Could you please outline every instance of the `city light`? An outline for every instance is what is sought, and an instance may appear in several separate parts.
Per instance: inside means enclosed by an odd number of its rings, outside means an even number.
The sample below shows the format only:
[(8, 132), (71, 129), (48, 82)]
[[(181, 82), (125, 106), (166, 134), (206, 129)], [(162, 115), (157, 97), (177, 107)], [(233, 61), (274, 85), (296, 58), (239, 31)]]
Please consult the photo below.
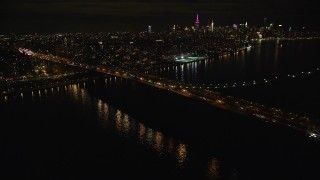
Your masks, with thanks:
[(18, 1), (12, 0), (1, 4), (0, 55), (0, 84), (1, 126), (0, 157), (2, 165), (1, 177), (28, 179), (39, 176), (43, 179), (62, 179), (70, 177), (74, 179), (174, 179), (320, 179), (317, 166), (320, 149), (319, 73), (320, 27), (317, 2), (302, 1), (298, 3), (241, 0), (237, 1), (143, 1), (139, 0), (125, 1), (50, 1), (46, 2), (31, 0)]

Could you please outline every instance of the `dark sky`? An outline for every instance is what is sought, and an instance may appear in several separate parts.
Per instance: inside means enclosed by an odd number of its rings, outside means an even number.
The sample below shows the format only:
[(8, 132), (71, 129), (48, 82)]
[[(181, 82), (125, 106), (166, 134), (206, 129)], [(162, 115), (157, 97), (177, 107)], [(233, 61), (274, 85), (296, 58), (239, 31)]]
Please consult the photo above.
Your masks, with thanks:
[(21, 33), (48, 32), (59, 32), (106, 31), (110, 32), (119, 31), (145, 31), (148, 25), (152, 25), (153, 31), (158, 31), (165, 30), (174, 24), (179, 24), (185, 26), (193, 25), (197, 13), (199, 13), (200, 21), (202, 25), (213, 19), (216, 25), (230, 25), (234, 23), (243, 23), (248, 20), (249, 25), (253, 25), (262, 26), (264, 17), (268, 17), (268, 23), (272, 22), (286, 25), (314, 27), (319, 27), (319, 22), (320, 14), (318, 11), (317, 1), (307, 0), (301, 0), (300, 2), (284, 0), (180, 0), (176, 1), (170, 0), (87, 0), (1, 0), (0, 5), (0, 33), (16, 32)]

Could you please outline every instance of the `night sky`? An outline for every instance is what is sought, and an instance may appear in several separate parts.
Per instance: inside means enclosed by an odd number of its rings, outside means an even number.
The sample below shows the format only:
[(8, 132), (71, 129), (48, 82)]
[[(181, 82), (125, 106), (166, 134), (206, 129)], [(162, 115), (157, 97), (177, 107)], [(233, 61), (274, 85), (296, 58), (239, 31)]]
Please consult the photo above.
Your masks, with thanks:
[(52, 32), (76, 32), (105, 31), (109, 32), (120, 31), (145, 31), (148, 25), (152, 25), (153, 31), (159, 31), (166, 30), (174, 24), (178, 24), (184, 26), (190, 26), (194, 24), (196, 14), (199, 13), (201, 26), (207, 23), (213, 19), (216, 25), (229, 25), (243, 23), (247, 21), (249, 25), (254, 25), (259, 26), (263, 25), (263, 20), (266, 16), (268, 23), (273, 22), (273, 23), (293, 26), (305, 26), (308, 28), (319, 28), (319, 22), (320, 14), (318, 11), (317, 1), (305, 0), (298, 2), (294, 1), (268, 0), (179, 0), (177, 1), (165, 0), (82, 0), (2, 0), (0, 3), (0, 34), (12, 32), (21, 33)]

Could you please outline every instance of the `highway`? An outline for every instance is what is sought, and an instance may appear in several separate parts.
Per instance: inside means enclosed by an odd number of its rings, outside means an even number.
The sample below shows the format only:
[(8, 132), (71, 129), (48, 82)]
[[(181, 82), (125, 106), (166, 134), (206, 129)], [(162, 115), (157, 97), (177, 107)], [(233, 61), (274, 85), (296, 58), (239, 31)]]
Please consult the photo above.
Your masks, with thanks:
[(315, 139), (320, 139), (320, 126), (319, 122), (308, 117), (298, 115), (290, 112), (286, 112), (278, 108), (271, 107), (267, 107), (261, 104), (242, 99), (237, 98), (230, 96), (223, 95), (218, 92), (201, 87), (186, 83), (158, 77), (147, 74), (136, 74), (132, 72), (124, 71), (117, 69), (98, 66), (90, 66), (85, 64), (73, 62), (71, 60), (51, 55), (40, 53), (36, 53), (23, 48), (19, 48), (20, 52), (38, 59), (60, 63), (62, 63), (77, 67), (93, 70), (100, 73), (130, 80), (161, 89), (186, 97), (202, 101), (212, 106), (250, 117), (253, 117), (267, 123), (272, 123), (289, 127), (299, 131), (305, 132), (308, 137)]

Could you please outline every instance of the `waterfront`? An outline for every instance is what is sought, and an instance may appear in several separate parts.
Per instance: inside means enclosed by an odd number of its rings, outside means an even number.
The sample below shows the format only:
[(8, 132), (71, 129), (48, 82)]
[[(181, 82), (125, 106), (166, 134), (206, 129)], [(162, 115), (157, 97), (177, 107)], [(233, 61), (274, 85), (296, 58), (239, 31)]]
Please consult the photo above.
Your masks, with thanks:
[[(2, 99), (1, 104), (4, 114), (1, 123), (1, 131), (4, 138), (1, 151), (2, 169), (3, 175), (30, 177), (53, 178), (109, 178), (126, 179), (134, 177), (157, 179), (171, 178), (214, 179), (267, 179), (275, 177), (289, 177), (294, 180), (303, 177), (311, 177), (316, 175), (316, 169), (312, 164), (318, 161), (316, 157), (319, 144), (309, 140), (289, 129), (262, 123), (253, 119), (232, 114), (207, 106), (195, 101), (149, 87), (113, 78), (105, 80), (64, 86), (27, 94), (23, 97), (16, 96), (6, 100)], [(16, 170), (21, 173), (15, 175)]]
[(320, 41), (318, 40), (268, 40), (255, 42), (254, 46), (238, 53), (232, 53), (215, 58), (176, 66), (169, 68), (163, 68), (154, 70), (158, 75), (186, 82), (203, 85), (215, 84), (227, 84), (240, 83), (244, 81), (251, 82), (271, 78), (297, 74), (303, 72), (313, 71), (320, 66), (320, 63), (317, 57), (319, 49)]
[(218, 58), (212, 59), (175, 66), (167, 68), (155, 69), (151, 73), (164, 77), (177, 80), (218, 91), (231, 95), (267, 105), (281, 108), (319, 119), (320, 115), (318, 110), (319, 94), (320, 89), (315, 85), (319, 80), (319, 70), (320, 66), (319, 55), (319, 45), (320, 41), (316, 40), (269, 40), (257, 42), (255, 47), (239, 53), (226, 55)]
[[(180, 179), (186, 178), (199, 179), (272, 179), (280, 177), (294, 179), (307, 179), (317, 176), (316, 165), (318, 158), (319, 142), (302, 133), (289, 128), (232, 113), (174, 93), (127, 79), (101, 75), (95, 80), (89, 80), (80, 83), (24, 92), (23, 96), (16, 94), (1, 97), (0, 101), (2, 112), (1, 131), (3, 139), (1, 146), (2, 172), (4, 177), (9, 176), (52, 178), (107, 178), (126, 179), (134, 177), (157, 179), (173, 178)], [(286, 94), (285, 98), (293, 103), (284, 107), (290, 110), (318, 118), (317, 103), (318, 91), (314, 84), (319, 78), (319, 73), (315, 72), (296, 78), (286, 78), (273, 82), (234, 88), (232, 87), (218, 89), (224, 93), (242, 97), (273, 105), (285, 105), (286, 101), (276, 99)], [(318, 65), (315, 48), (308, 51), (304, 50), (285, 60), (285, 65), (290, 67), (286, 73), (314, 68)], [(253, 65), (245, 63), (258, 54), (274, 57), (267, 48), (256, 47), (253, 53), (245, 52), (241, 63), (237, 64), (239, 60), (226, 56), (218, 61), (213, 61), (211, 67), (221, 69), (215, 65), (225, 62), (231, 66), (235, 63), (234, 67), (244, 68), (243, 64), (261, 67), (268, 62), (253, 60)], [(191, 76), (178, 71), (178, 77), (187, 79), (203, 75), (215, 78), (217, 77), (207, 72), (211, 68), (203, 69), (203, 62), (199, 61), (197, 67), (190, 70), (199, 72)], [(261, 69), (249, 77), (276, 75), (280, 77), (278, 69), (269, 71), (278, 64), (265, 69)], [(299, 46), (299, 42), (288, 42), (294, 47), (304, 48), (319, 43), (316, 41), (304, 42)], [(234, 74), (224, 70), (220, 77), (232, 79)], [(277, 43), (272, 41), (262, 45), (269, 47)], [(215, 82), (202, 77), (207, 85)], [(286, 51), (282, 56), (286, 57), (292, 51)], [(301, 58), (306, 56), (306, 61), (301, 62)], [(283, 64), (283, 59), (279, 59), (279, 64)], [(302, 98), (297, 93), (305, 94)], [(287, 93), (290, 88), (295, 90)], [(214, 68), (211, 72), (217, 73)], [(125, 173), (118, 174), (119, 170)]]
[(195, 1), (142, 1), (138, 0), (122, 1), (59, 1), (12, 0), (1, 2), (0, 61), (0, 179), (154, 179), (269, 180), (307, 180), (320, 179), (318, 164), (320, 160), (320, 87), (318, 83), (320, 79), (320, 23), (315, 20), (320, 18), (317, 3), (307, 0), (296, 3), (284, 1), (257, 1), (245, 0), (211, 1), (207, 0)]
[[(319, 142), (308, 138), (308, 135), (280, 126), (212, 107), (199, 101), (168, 92), (162, 88), (151, 87), (129, 79), (102, 76), (94, 80), (89, 80), (80, 83), (40, 89), (1, 97), (2, 118), (1, 131), (4, 137), (1, 150), (4, 176), (14, 176), (15, 170), (22, 173), (15, 176), (53, 178), (69, 177), (74, 178), (85, 177), (125, 179), (135, 177), (158, 179), (172, 178), (215, 179), (268, 179), (278, 177), (297, 179), (317, 176), (314, 165), (318, 160)], [(225, 82), (229, 80), (257, 79), (265, 77), (277, 76), (280, 78), (269, 83), (253, 84), (242, 87), (215, 88), (211, 85), (210, 89), (221, 91), (226, 94), (246, 98), (273, 106), (282, 104), (288, 110), (318, 118), (317, 103), (318, 91), (314, 84), (319, 78), (319, 74), (315, 68), (319, 65), (316, 48), (318, 41), (293, 41), (285, 42), (269, 41), (239, 55), (224, 56), (218, 59), (195, 62), (175, 67), (173, 77), (171, 71), (161, 70), (160, 75), (188, 83), (201, 82), (197, 85), (205, 87), (218, 82)], [(306, 71), (305, 75), (295, 78), (282, 78), (288, 73)], [(281, 97), (284, 93), (289, 96), (283, 96), (292, 103), (288, 105)], [(245, 72), (243, 75), (232, 72), (236, 69)], [(271, 60), (275, 64), (265, 67)], [(305, 94), (302, 98), (296, 94)], [(127, 173), (118, 174), (119, 170)], [(307, 74), (311, 68), (313, 73)], [(279, 52), (279, 57), (273, 53)], [(290, 55), (293, 50), (295, 55)], [(296, 89), (289, 92), (290, 88)]]

